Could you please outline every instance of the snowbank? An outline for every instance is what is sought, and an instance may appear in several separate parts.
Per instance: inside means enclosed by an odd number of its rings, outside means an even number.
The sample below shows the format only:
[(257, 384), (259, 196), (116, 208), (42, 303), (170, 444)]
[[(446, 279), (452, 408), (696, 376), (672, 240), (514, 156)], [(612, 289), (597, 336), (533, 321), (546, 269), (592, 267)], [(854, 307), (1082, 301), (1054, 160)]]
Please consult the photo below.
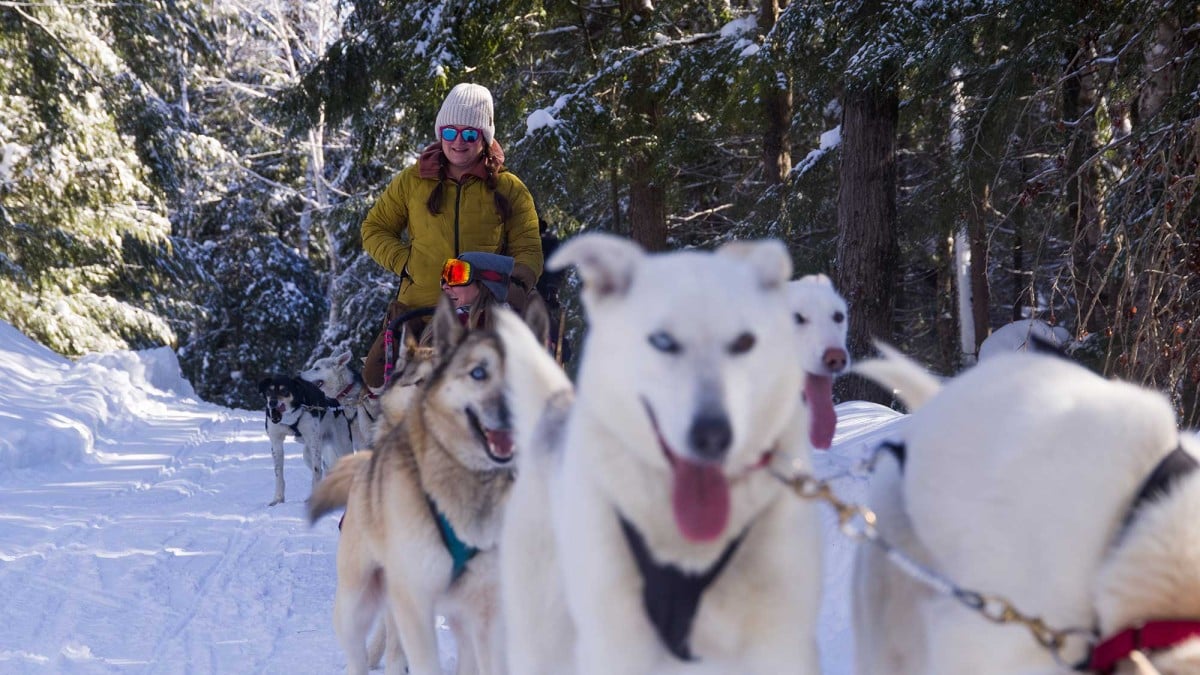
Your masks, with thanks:
[(195, 394), (189, 382), (183, 379), (175, 353), (167, 347), (135, 352), (123, 351), (89, 355), (73, 362), (32, 341), (9, 324), (0, 321), (0, 377), (9, 385), (0, 390), (0, 470), (20, 469), (46, 464), (71, 464), (93, 460), (99, 446), (116, 443), (132, 422), (148, 409), (184, 399), (195, 399)]

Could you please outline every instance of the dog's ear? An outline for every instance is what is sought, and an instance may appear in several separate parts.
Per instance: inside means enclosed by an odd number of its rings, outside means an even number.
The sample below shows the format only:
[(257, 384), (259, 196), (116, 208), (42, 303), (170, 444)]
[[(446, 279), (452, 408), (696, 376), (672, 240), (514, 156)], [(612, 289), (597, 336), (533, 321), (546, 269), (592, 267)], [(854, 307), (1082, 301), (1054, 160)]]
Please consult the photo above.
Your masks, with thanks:
[(336, 355), (335, 360), (338, 366), (344, 366), (349, 363), (352, 357), (351, 351), (347, 350)]
[(415, 335), (416, 331), (412, 330), (408, 324), (401, 324), (401, 337), (399, 341), (407, 351), (414, 351), (419, 348), (420, 344), (419, 335)]
[(261, 394), (265, 395), (267, 389), (271, 383), (272, 378), (266, 377), (259, 381), (258, 385), (258, 389)]
[(448, 296), (442, 295), (433, 318), (432, 329), (433, 333), (433, 346), (438, 359), (444, 358), (448, 354), (458, 345), (465, 333), (465, 329), (461, 323), (451, 300)]
[(633, 241), (608, 234), (590, 233), (573, 237), (559, 246), (548, 262), (548, 269), (555, 271), (574, 265), (584, 283), (583, 294), (593, 299), (624, 296), (632, 284), (635, 269), (646, 255), (645, 251)]
[(290, 378), (290, 388), (294, 396), (302, 402), (315, 405), (320, 403), (325, 399), (325, 395), (316, 385), (301, 377), (296, 377)]
[(550, 318), (545, 303), (539, 294), (532, 292), (523, 316), (524, 321), (542, 345), (548, 345), (550, 332)]
[(772, 290), (780, 288), (789, 280), (793, 272), (792, 260), (785, 245), (777, 239), (764, 239), (753, 241), (735, 241), (724, 244), (716, 250), (717, 254), (741, 259), (751, 265), (757, 276), (760, 286), (765, 290)]

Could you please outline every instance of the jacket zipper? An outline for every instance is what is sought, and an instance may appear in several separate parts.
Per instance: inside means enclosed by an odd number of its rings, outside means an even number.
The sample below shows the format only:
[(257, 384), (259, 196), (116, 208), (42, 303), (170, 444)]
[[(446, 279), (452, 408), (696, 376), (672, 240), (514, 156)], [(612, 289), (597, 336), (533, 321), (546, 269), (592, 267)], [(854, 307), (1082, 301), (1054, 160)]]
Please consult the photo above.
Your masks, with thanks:
[(460, 255), (459, 220), (460, 203), (461, 199), (462, 183), (456, 183), (456, 195), (454, 215), (454, 245), (455, 259)]

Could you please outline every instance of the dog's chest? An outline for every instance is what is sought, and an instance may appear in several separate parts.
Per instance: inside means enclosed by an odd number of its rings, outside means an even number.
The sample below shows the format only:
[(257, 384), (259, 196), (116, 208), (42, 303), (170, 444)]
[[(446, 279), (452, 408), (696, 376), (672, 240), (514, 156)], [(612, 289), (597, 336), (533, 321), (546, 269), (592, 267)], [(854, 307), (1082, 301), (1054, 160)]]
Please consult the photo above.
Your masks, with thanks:
[(307, 436), (315, 440), (317, 417), (311, 412), (302, 407), (290, 407), (282, 413), (278, 422), (272, 420), (269, 410), (266, 414), (266, 427), (269, 437), (275, 440), (281, 440), (293, 435), (305, 441)]

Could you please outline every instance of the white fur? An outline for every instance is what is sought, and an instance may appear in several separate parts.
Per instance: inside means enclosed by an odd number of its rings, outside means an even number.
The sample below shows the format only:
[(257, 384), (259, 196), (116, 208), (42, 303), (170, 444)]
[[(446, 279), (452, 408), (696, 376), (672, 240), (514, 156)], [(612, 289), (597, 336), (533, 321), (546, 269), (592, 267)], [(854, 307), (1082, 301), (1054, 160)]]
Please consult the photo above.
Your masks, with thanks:
[(810, 274), (789, 282), (787, 286), (789, 305), (798, 328), (797, 353), (804, 371), (811, 374), (831, 376), (839, 374), (850, 363), (846, 348), (848, 310), (846, 302), (835, 289), (830, 278), (823, 274)]
[(877, 341), (875, 345), (883, 358), (873, 359), (859, 363), (854, 366), (854, 372), (873, 380), (887, 388), (907, 406), (910, 412), (914, 412), (941, 390), (941, 382), (935, 377), (890, 345)]
[[(1150, 620), (1200, 620), (1200, 475), (1199, 471), (1176, 481), (1164, 498), (1150, 501), (1139, 508), (1134, 519), (1102, 565), (1093, 590), (1095, 607), (1102, 636), (1108, 636)], [(1189, 675), (1200, 672), (1200, 638), (1192, 638), (1176, 649), (1153, 654), (1150, 661), (1161, 675)], [(1195, 457), (1200, 457), (1200, 445), (1193, 437), (1182, 438), (1184, 449)], [(1138, 673), (1131, 663), (1124, 663), (1118, 673)]]
[(352, 425), (353, 447), (355, 451), (369, 447), (372, 439), (375, 422), (380, 414), (380, 402), (367, 387), (359, 374), (351, 368), (352, 354), (348, 350), (316, 361), (312, 367), (300, 373), (302, 378), (317, 385), (325, 395), (338, 401)]
[[(713, 253), (683, 252), (649, 256), (631, 242), (606, 235), (582, 235), (563, 244), (549, 266), (576, 266), (583, 281), (589, 328), (574, 394), (566, 377), (515, 319), (502, 313), (497, 324), (511, 363), (509, 385), (517, 432), (519, 476), (508, 506), (501, 546), (502, 601), (512, 674), (816, 673), (815, 623), (820, 589), (819, 535), (813, 506), (796, 499), (764, 471), (754, 468), (769, 447), (808, 467), (807, 414), (796, 398), (802, 378), (794, 347), (795, 335), (784, 289), (791, 263), (779, 243), (742, 243)], [(671, 473), (646, 408), (652, 409), (663, 437), (682, 456), (692, 452), (687, 435), (698, 413), (719, 411), (727, 417), (734, 436), (722, 467), (731, 480), (730, 522), (716, 539), (700, 543), (683, 538), (675, 522), (670, 501)], [(689, 642), (697, 661), (681, 663), (664, 648), (643, 609), (640, 578), (619, 525), (618, 512), (636, 526), (657, 560), (693, 571), (707, 569), (735, 536), (745, 534), (739, 550), (701, 600)], [(754, 345), (740, 354), (730, 350), (748, 333)], [(660, 348), (672, 341), (680, 348), (670, 354)]]
[[(1103, 379), (1061, 358), (1020, 353), (994, 356), (938, 388), (936, 380), (906, 359), (859, 365), (858, 370), (911, 397), (918, 409), (908, 418), (901, 434), (908, 454), (902, 475), (886, 468), (873, 478), (871, 504), (884, 520), (882, 532), (962, 587), (1004, 597), (1026, 614), (1042, 617), (1051, 628), (1092, 627), (1100, 602), (1094, 596), (1099, 572), (1109, 559), (1110, 548), (1135, 492), (1151, 470), (1179, 442), (1172, 410), (1162, 396), (1128, 384)], [(856, 621), (859, 673), (995, 674), (1059, 672), (1050, 652), (1038, 645), (1023, 626), (993, 624), (952, 600), (914, 586), (867, 548), (856, 563)], [(1129, 541), (1145, 558), (1138, 565), (1142, 580), (1118, 573), (1133, 593), (1144, 597), (1155, 582), (1146, 579), (1151, 559), (1161, 566), (1195, 565), (1197, 560)], [(1063, 656), (1070, 663), (1083, 657), (1084, 641), (1072, 640)], [(1111, 589), (1100, 590), (1106, 601), (1141, 614)], [(880, 617), (898, 622), (886, 627)], [(1195, 539), (1178, 530), (1185, 542)]]

